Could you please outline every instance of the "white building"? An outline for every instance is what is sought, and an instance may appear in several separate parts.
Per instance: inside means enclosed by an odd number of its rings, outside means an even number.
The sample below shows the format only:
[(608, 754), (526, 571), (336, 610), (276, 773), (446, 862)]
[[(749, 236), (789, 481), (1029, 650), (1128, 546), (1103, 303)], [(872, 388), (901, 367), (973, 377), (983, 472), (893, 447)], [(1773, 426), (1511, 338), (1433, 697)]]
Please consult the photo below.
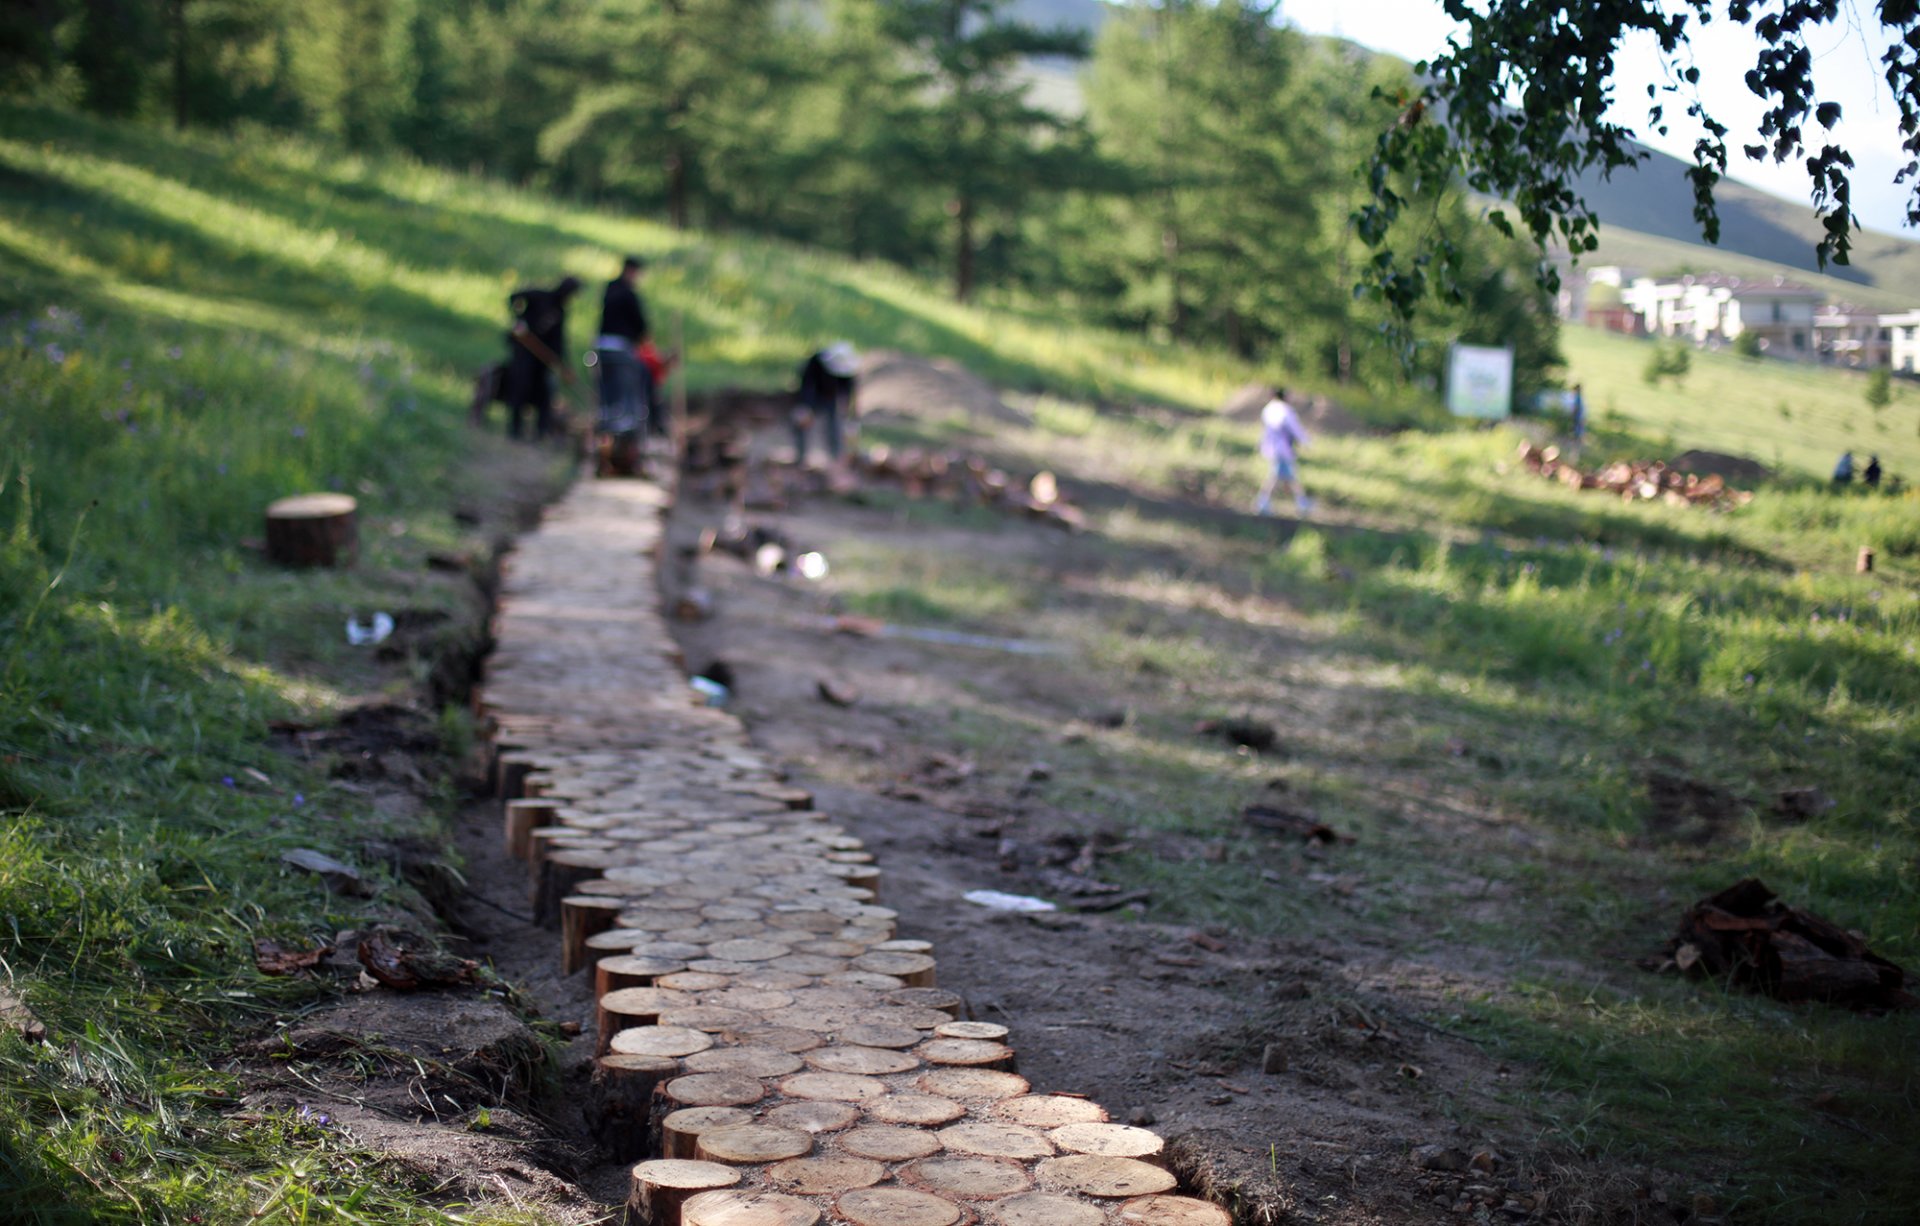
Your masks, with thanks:
[(1878, 316), (1878, 322), (1887, 332), (1887, 341), (1890, 363), (1894, 371), (1920, 375), (1920, 307), (1904, 313)]
[(1644, 318), (1650, 334), (1682, 338), (1703, 346), (1719, 346), (1749, 332), (1757, 335), (1762, 351), (1776, 357), (1805, 361), (1815, 354), (1814, 315), (1826, 296), (1820, 291), (1782, 278), (1752, 279), (1715, 274), (1660, 281), (1640, 277), (1623, 293), (1623, 301)]

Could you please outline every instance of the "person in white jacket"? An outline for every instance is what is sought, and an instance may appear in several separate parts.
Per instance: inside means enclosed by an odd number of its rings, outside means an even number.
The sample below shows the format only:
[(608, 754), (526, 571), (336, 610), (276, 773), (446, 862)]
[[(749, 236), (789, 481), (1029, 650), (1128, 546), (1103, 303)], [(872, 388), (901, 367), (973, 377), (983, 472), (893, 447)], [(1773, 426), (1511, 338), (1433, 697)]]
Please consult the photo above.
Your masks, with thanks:
[(1296, 411), (1288, 401), (1286, 389), (1276, 389), (1273, 397), (1261, 411), (1263, 429), (1260, 450), (1269, 463), (1269, 470), (1255, 503), (1256, 513), (1270, 514), (1272, 497), (1277, 487), (1284, 486), (1293, 499), (1297, 510), (1304, 513), (1312, 508), (1312, 501), (1306, 496), (1297, 474), (1297, 451), (1307, 445), (1309, 441)]

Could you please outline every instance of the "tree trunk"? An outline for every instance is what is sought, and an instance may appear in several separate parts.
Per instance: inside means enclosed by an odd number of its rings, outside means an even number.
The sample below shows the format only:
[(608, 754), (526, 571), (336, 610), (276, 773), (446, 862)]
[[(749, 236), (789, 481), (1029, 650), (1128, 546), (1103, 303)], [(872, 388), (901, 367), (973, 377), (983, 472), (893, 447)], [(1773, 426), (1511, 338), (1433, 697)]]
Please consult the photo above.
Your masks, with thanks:
[(188, 125), (188, 98), (187, 77), (188, 59), (186, 14), (187, 0), (172, 0), (173, 48), (173, 80), (174, 122), (177, 130), (184, 131)]
[(687, 160), (684, 149), (677, 145), (668, 155), (666, 161), (670, 223), (675, 230), (686, 230), (689, 226), (688, 183)]
[(357, 505), (353, 497), (337, 494), (309, 494), (280, 499), (266, 509), (266, 553), (273, 562), (290, 567), (330, 567), (352, 565), (357, 552)]
[(974, 285), (974, 201), (970, 195), (962, 194), (956, 202), (955, 293), (956, 301), (963, 303), (970, 301)]

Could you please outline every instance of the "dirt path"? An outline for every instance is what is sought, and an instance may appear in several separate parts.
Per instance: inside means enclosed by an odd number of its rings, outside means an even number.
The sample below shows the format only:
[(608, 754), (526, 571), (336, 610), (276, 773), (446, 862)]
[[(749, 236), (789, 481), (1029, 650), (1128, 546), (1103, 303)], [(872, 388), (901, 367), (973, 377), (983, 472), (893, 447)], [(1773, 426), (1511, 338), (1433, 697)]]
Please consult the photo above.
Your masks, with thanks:
[[(974, 888), (1058, 896), (1067, 874), (1094, 875), (1110, 846), (1154, 837), (1049, 803), (1050, 756), (1178, 683), (1098, 675), (1070, 657), (1016, 655), (981, 647), (832, 632), (841, 601), (833, 576), (820, 585), (762, 577), (733, 557), (698, 554), (701, 534), (726, 520), (725, 506), (684, 496), (676, 510), (669, 547), (683, 562), (666, 570), (669, 603), (693, 585), (711, 599), (712, 616), (675, 626), (690, 668), (724, 661), (734, 679), (734, 708), (756, 740), (874, 850), (889, 870), (889, 900), (904, 913), (903, 935), (927, 938), (941, 950), (942, 985), (963, 994), (971, 1014), (1030, 1035), (1021, 1066), (1037, 1086), (1087, 1089), (1118, 1119), (1150, 1124), (1180, 1142), (1185, 1170), (1247, 1222), (1396, 1222), (1458, 1220), (1676, 1220), (1637, 1191), (1651, 1179), (1538, 1149), (1536, 1123), (1510, 1106), (1517, 1076), (1470, 1039), (1426, 1020), (1449, 994), (1469, 993), (1504, 970), (1472, 948), (1448, 950), (1363, 914), (1336, 859), (1317, 866), (1313, 849), (1288, 854), (1273, 888), (1311, 879), (1324, 890), (1330, 921), (1295, 938), (1155, 923), (1142, 907), (1023, 916), (994, 912), (962, 900)], [(1076, 600), (1071, 578), (1095, 544), (1018, 521), (957, 526), (823, 496), (751, 518), (834, 560), (896, 553), (1016, 566), (1061, 579), (1054, 599)], [(1285, 700), (1331, 717), (1345, 698), (1303, 688)], [(1027, 735), (981, 735), (979, 696)], [(857, 701), (846, 707), (825, 700), (822, 683)], [(1168, 847), (1174, 861), (1196, 850)]]

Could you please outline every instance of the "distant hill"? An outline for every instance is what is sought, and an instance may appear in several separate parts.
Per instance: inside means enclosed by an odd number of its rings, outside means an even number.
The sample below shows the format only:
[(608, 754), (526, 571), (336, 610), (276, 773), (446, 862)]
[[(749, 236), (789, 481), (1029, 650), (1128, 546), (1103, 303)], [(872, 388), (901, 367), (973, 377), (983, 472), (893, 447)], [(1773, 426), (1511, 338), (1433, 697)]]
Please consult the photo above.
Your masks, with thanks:
[[(1638, 259), (1616, 252), (1608, 262), (1634, 263), (1653, 273), (1679, 270), (1646, 258), (1656, 253), (1703, 270), (1719, 258), (1722, 271), (1739, 272), (1722, 256), (1749, 257), (1798, 274), (1821, 272), (1813, 252), (1824, 230), (1812, 207), (1783, 199), (1735, 181), (1723, 181), (1715, 191), (1722, 223), (1718, 246), (1705, 244), (1691, 215), (1691, 188), (1684, 175), (1685, 162), (1650, 149), (1648, 161), (1609, 180), (1592, 173), (1580, 180), (1580, 188), (1601, 219), (1602, 256), (1617, 233), (1631, 249), (1633, 234), (1691, 246), (1691, 256), (1656, 245), (1640, 245)], [(1856, 234), (1849, 266), (1828, 265), (1824, 278), (1892, 296), (1901, 306), (1920, 306), (1920, 240), (1864, 229)], [(1833, 293), (1845, 296), (1845, 287), (1822, 285)], [(1868, 294), (1852, 295), (1864, 303)]]

